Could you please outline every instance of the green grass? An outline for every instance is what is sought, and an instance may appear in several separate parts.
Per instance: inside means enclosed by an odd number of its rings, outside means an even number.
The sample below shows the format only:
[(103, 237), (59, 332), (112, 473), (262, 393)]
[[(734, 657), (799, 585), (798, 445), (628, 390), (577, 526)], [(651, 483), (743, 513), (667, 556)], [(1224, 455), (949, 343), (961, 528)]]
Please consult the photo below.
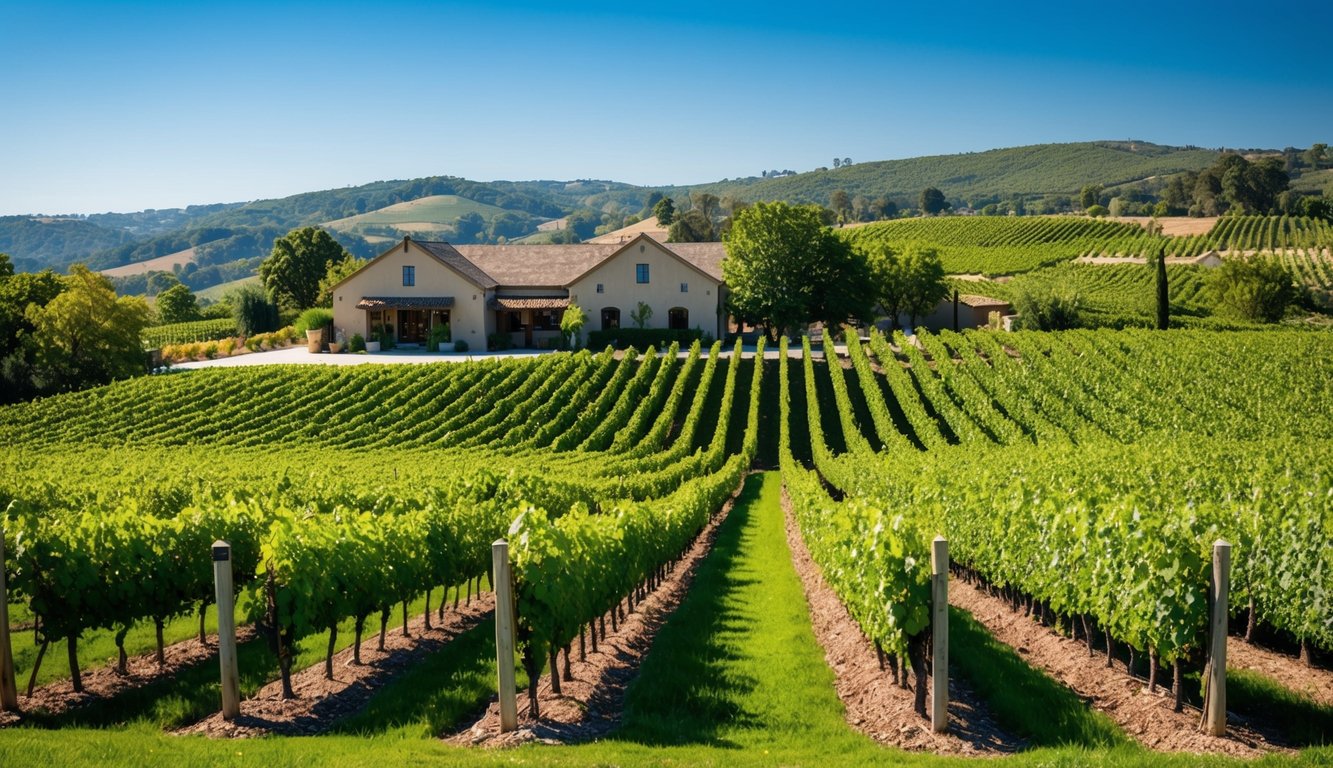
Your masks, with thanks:
[(1246, 670), (1228, 668), (1227, 673), (1227, 701), (1228, 709), (1241, 714), (1252, 714), (1282, 725), (1287, 736), (1297, 745), (1312, 746), (1333, 744), (1333, 707), (1322, 705), (1301, 693), (1290, 689), (1264, 675)]
[(219, 301), (228, 293), (239, 287), (253, 284), (258, 285), (260, 281), (258, 274), (232, 281), (226, 282), (196, 291), (195, 295), (198, 300)]
[[(393, 734), (408, 737), (426, 737), (437, 736), (455, 728), (468, 717), (477, 715), (494, 694), (497, 679), (494, 621), (488, 618), (473, 628), (451, 640), (444, 649), (431, 655), (380, 689), (364, 710), (338, 724), (335, 732), (364, 735)], [(526, 689), (527, 677), (520, 665), (516, 665), (516, 683), (519, 691)]]
[(950, 672), (965, 680), (985, 701), (1001, 726), (1022, 737), (1034, 746), (1081, 745), (1091, 747), (1129, 746), (1133, 744), (1108, 716), (1089, 707), (1072, 691), (1049, 676), (1026, 663), (1013, 648), (999, 641), (966, 611), (950, 607)]
[(442, 228), (452, 225), (461, 216), (468, 213), (477, 213), (488, 220), (505, 211), (505, 209), (454, 195), (436, 195), (390, 206), (330, 222), (326, 226), (343, 231), (356, 231), (366, 226), (383, 225), (393, 226), (398, 224), (423, 222), (438, 224)]

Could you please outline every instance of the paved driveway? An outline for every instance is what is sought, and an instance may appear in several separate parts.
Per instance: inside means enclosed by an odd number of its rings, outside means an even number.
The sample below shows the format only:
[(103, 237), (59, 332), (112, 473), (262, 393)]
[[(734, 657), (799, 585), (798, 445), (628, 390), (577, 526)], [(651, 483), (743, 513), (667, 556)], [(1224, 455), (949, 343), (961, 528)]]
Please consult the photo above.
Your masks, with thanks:
[(303, 344), (282, 349), (251, 353), (216, 359), (182, 363), (171, 366), (173, 370), (184, 370), (219, 367), (232, 367), (277, 364), (311, 364), (334, 365), (389, 364), (412, 364), (444, 362), (462, 362), (479, 359), (527, 357), (545, 353), (532, 350), (505, 352), (477, 352), (441, 354), (412, 349), (398, 349), (386, 352), (351, 354), (309, 353)]

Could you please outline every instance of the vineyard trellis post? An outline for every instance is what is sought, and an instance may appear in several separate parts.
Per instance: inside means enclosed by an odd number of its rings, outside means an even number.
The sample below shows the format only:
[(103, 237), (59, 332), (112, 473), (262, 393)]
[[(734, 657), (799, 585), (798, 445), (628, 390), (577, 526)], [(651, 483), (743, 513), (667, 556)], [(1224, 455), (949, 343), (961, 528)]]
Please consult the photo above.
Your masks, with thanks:
[(517, 728), (516, 686), (514, 660), (515, 646), (515, 627), (513, 586), (507, 541), (500, 539), (492, 543), (493, 567), (493, 586), (495, 597), (495, 614), (498, 691), (500, 710), (500, 733), (510, 732)]
[(239, 686), (235, 624), (235, 598), (233, 586), (231, 547), (228, 542), (218, 540), (213, 543), (212, 548), (216, 595), (219, 655), (221, 676), (222, 714), (224, 720), (233, 720), (240, 715)]
[(1219, 538), (1213, 545), (1213, 571), (1211, 633), (1206, 695), (1206, 733), (1215, 736), (1223, 736), (1226, 731), (1226, 668), (1228, 625), (1228, 599), (1231, 544)]
[(932, 657), (931, 665), (932, 679), (932, 730), (937, 733), (944, 733), (948, 727), (948, 585), (949, 565), (948, 540), (938, 535), (932, 542)]
[(10, 635), (7, 585), (5, 571), (4, 527), (0, 527), (0, 711), (18, 712), (18, 704), (13, 655)]

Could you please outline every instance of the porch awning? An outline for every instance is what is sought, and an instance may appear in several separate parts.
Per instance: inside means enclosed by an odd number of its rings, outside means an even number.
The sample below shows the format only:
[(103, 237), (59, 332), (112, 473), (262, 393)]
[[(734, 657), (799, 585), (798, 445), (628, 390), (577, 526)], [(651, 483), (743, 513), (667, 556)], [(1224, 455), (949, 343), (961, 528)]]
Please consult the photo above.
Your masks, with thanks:
[(395, 309), (414, 310), (451, 308), (454, 303), (454, 297), (363, 297), (356, 305), (357, 310), (391, 310)]
[(568, 308), (570, 302), (567, 297), (496, 297), (492, 302), (493, 309), (503, 310), (548, 310)]

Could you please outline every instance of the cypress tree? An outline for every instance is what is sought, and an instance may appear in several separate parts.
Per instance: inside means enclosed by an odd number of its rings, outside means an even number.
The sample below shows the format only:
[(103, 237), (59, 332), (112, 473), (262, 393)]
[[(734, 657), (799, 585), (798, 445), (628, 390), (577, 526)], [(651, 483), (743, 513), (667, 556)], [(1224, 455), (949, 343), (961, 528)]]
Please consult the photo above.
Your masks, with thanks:
[(1169, 314), (1168, 285), (1165, 261), (1165, 250), (1163, 246), (1159, 246), (1156, 258), (1157, 323), (1157, 329), (1162, 330), (1169, 329)]

